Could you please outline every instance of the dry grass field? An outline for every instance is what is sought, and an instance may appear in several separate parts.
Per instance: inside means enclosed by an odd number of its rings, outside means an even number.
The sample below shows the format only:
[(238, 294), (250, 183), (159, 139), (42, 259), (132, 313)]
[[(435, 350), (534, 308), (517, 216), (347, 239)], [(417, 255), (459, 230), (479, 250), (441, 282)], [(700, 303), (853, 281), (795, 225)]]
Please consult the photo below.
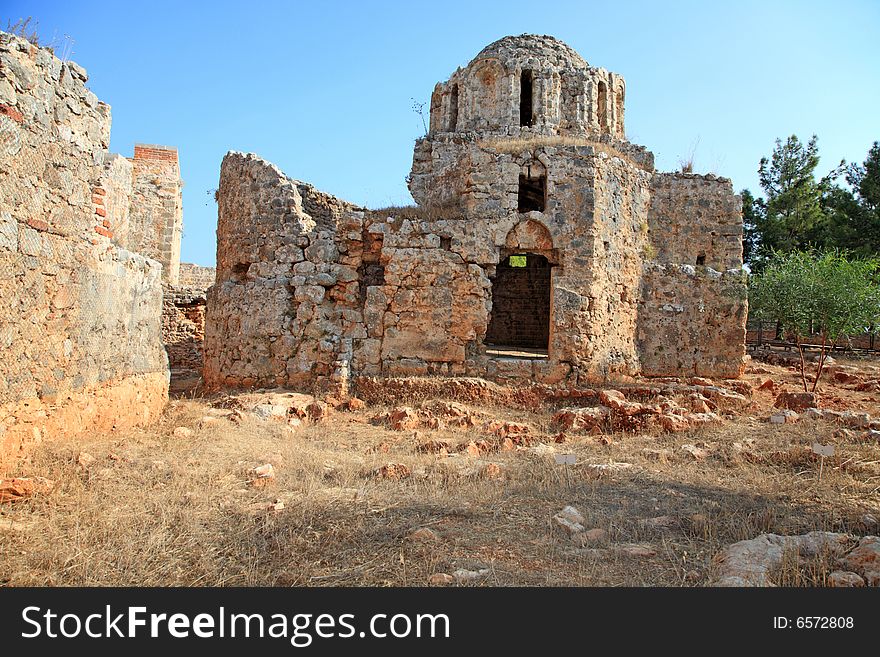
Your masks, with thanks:
[[(613, 433), (553, 439), (552, 406), (534, 411), (498, 405), (473, 408), (488, 417), (528, 424), (536, 441), (529, 445), (479, 456), (420, 453), (416, 448), (430, 439), (459, 445), (476, 438), (473, 427), (395, 431), (370, 419), (388, 408), (375, 405), (356, 412), (337, 410), (327, 421), (291, 430), (286, 423), (220, 415), (230, 397), (173, 400), (160, 423), (148, 429), (39, 445), (16, 467), (15, 476), (43, 476), (57, 482), (51, 492), (0, 507), (0, 585), (424, 586), (432, 575), (465, 570), (475, 573), (455, 585), (702, 586), (712, 582), (714, 555), (727, 544), (763, 533), (800, 534), (814, 529), (876, 535), (871, 516), (880, 517), (880, 443), (859, 431), (842, 432), (835, 422), (805, 420), (780, 426), (766, 423), (776, 394), (756, 389), (749, 408), (722, 423), (674, 434)], [(822, 393), (832, 407), (857, 409), (880, 416), (880, 394), (835, 385), (829, 376)], [(781, 585), (824, 585), (829, 566), (819, 561), (807, 564), (790, 561), (776, 577)], [(578, 507), (596, 538), (578, 546), (556, 527), (552, 517), (568, 504)], [(770, 376), (787, 390), (797, 390), (797, 375), (788, 368), (755, 363), (745, 379), (754, 385)], [(819, 459), (809, 449), (814, 441), (836, 444), (836, 454), (826, 460), (819, 480)], [(380, 477), (376, 471), (389, 463), (406, 465), (410, 477)], [(276, 477), (254, 487), (252, 469), (272, 463)], [(574, 454), (574, 465), (557, 465), (557, 454)], [(590, 467), (610, 463), (630, 464), (616, 469)], [(696, 446), (697, 458), (681, 446)]]

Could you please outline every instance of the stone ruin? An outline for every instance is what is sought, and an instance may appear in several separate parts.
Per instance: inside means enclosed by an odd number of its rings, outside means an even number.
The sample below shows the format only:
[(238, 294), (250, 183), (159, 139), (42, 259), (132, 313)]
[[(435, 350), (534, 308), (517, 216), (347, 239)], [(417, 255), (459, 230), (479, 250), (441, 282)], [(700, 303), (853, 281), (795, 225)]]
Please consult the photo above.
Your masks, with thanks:
[(41, 438), (150, 423), (161, 411), (170, 392), (193, 389), (203, 378), (207, 388), (292, 387), (348, 393), (349, 386), (401, 376), (477, 377), (503, 382), (586, 386), (640, 376), (738, 377), (743, 367), (746, 302), (742, 269), (740, 201), (726, 178), (654, 171), (652, 153), (625, 140), (624, 118), (625, 81), (618, 75), (590, 66), (572, 49), (552, 37), (505, 37), (486, 48), (432, 92), (429, 133), (417, 141), (408, 184), (417, 206), (371, 211), (323, 193), (254, 155), (231, 152), (224, 158), (218, 194), (217, 271), (179, 262), (182, 221), (180, 166), (175, 148), (137, 143), (132, 159), (109, 153), (110, 108), (86, 88), (86, 70), (18, 37), (0, 32), (0, 346), (0, 461)]
[[(178, 289), (190, 290), (188, 305), (200, 294), (204, 309), (204, 290), (213, 280), (213, 270), (179, 264), (182, 214), (180, 173), (176, 148), (138, 144), (131, 159), (108, 152), (111, 120), (110, 108), (85, 87), (88, 76), (83, 68), (13, 35), (0, 32), (0, 350), (0, 465), (27, 445), (48, 436), (63, 437), (84, 431), (119, 429), (150, 422), (160, 414), (168, 397), (169, 361), (163, 341), (171, 344), (173, 336), (186, 332), (176, 320)], [(173, 368), (177, 352), (169, 345)]]
[(333, 197), (287, 176), (257, 155), (231, 152), (223, 160), (218, 194), (217, 277), (207, 299), (204, 378), (209, 388), (288, 387), (346, 390), (363, 378), (431, 375), (480, 377), (492, 380), (585, 386), (639, 376), (689, 376), (735, 378), (742, 374), (747, 307), (742, 259), (741, 201), (728, 179), (709, 175), (656, 172), (651, 152), (626, 140), (624, 125), (625, 81), (619, 75), (589, 65), (574, 50), (552, 37), (524, 35), (497, 40), (433, 90), (428, 134), (416, 142), (408, 186), (418, 206), (371, 211)]

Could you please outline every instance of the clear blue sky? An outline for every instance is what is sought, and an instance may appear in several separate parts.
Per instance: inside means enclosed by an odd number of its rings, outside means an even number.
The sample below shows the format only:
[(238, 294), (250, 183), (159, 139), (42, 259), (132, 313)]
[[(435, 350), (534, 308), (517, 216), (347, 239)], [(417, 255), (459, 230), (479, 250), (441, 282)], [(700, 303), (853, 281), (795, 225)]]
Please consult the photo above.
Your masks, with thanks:
[(208, 265), (215, 263), (216, 206), (207, 191), (217, 186), (221, 159), (228, 149), (252, 151), (275, 163), (288, 174), (351, 201), (373, 207), (411, 202), (404, 180), (410, 168), (413, 142), (423, 131), (410, 99), (427, 102), (434, 85), (470, 59), (485, 45), (507, 34), (552, 34), (575, 48), (589, 63), (622, 74), (627, 82), (626, 129), (630, 139), (653, 150), (659, 170), (673, 170), (695, 145), (695, 169), (731, 177), (737, 190), (747, 186), (757, 192), (758, 159), (771, 151), (775, 137), (818, 134), (823, 170), (843, 159), (862, 162), (872, 141), (880, 139), (880, 4), (877, 0), (821, 2), (591, 2), (479, 1), (319, 2), (188, 2), (98, 2), (2, 0), (0, 19), (34, 16), (44, 37), (71, 35), (75, 60), (89, 71), (89, 87), (113, 108), (112, 150), (130, 156), (136, 141), (179, 146), (185, 186), (183, 260)]

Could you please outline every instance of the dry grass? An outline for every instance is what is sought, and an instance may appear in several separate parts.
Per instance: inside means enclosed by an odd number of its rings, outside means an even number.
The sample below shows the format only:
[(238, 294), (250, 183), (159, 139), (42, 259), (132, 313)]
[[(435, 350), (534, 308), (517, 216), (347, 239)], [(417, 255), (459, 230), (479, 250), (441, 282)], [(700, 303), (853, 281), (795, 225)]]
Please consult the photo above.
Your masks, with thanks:
[[(359, 413), (337, 413), (329, 422), (290, 432), (281, 424), (253, 420), (235, 424), (225, 419), (203, 424), (211, 400), (175, 400), (158, 426), (124, 435), (96, 436), (73, 443), (45, 443), (19, 466), (18, 475), (43, 475), (58, 482), (53, 493), (0, 508), (0, 584), (11, 585), (423, 585), (432, 573), (484, 566), (490, 570), (482, 585), (705, 585), (711, 580), (713, 556), (725, 545), (766, 532), (797, 534), (816, 529), (866, 534), (860, 517), (880, 510), (880, 445), (834, 435), (838, 427), (825, 422), (776, 426), (745, 416), (693, 433), (659, 436), (624, 434), (578, 438), (556, 445), (549, 439), (551, 408), (538, 411), (486, 406), (475, 409), (489, 416), (528, 423), (550, 446), (496, 453), (479, 460), (463, 454), (447, 457), (417, 452), (416, 445), (429, 439), (463, 443), (473, 438), (474, 429), (396, 432), (368, 422), (381, 406)], [(608, 535), (593, 546), (579, 549), (552, 527), (552, 515), (571, 503), (585, 514), (588, 528), (604, 528)], [(818, 563), (784, 567), (779, 581), (794, 585), (822, 585), (828, 566)], [(275, 464), (278, 479), (264, 489), (247, 487), (248, 469), (266, 462)], [(822, 481), (808, 447), (814, 440), (837, 442), (838, 454), (826, 461)], [(379, 480), (373, 471), (388, 462), (407, 464), (414, 476), (401, 480)], [(633, 557), (608, 548), (620, 543), (650, 544), (658, 552), (653, 558)], [(587, 464), (628, 461), (633, 468), (599, 477)], [(438, 542), (418, 543), (407, 537), (419, 527), (432, 527), (441, 537)], [(499, 462), (505, 474), (501, 480), (480, 477), (480, 463)], [(764, 417), (773, 397), (758, 391), (750, 414)], [(696, 462), (680, 449), (686, 442), (707, 448), (711, 456)], [(550, 449), (577, 455), (575, 466), (557, 466)], [(667, 515), (676, 519), (669, 528), (647, 527), (641, 520)], [(195, 429), (191, 438), (175, 438), (172, 431), (182, 425)], [(97, 457), (87, 468), (76, 464), (81, 451)], [(286, 504), (275, 514), (266, 510), (278, 498)], [(780, 380), (790, 374), (777, 367)]]
[(615, 148), (611, 145), (600, 141), (596, 141), (585, 136), (567, 135), (536, 135), (527, 137), (503, 137), (486, 139), (478, 141), (478, 146), (499, 152), (515, 155), (525, 152), (532, 152), (536, 149), (544, 147), (587, 146), (594, 148), (597, 152), (601, 152), (613, 157), (622, 159), (636, 166), (640, 166), (631, 157)]

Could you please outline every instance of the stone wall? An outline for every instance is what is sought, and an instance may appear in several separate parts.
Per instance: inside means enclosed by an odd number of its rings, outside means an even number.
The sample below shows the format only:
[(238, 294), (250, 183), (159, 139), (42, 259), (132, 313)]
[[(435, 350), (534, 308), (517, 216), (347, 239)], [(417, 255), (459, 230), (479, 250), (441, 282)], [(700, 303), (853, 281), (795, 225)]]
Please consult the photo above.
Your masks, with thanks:
[(733, 193), (731, 180), (710, 175), (671, 173), (658, 173), (652, 178), (651, 201), (649, 224), (655, 256), (658, 261), (707, 266), (718, 271), (742, 267), (742, 240), (743, 230), (741, 197)]
[(161, 411), (167, 398), (167, 361), (160, 342), (161, 269), (158, 263), (118, 246), (115, 231), (125, 232), (127, 221), (126, 184), (131, 185), (125, 164), (108, 154), (111, 109), (86, 88), (87, 73), (73, 62), (62, 62), (48, 50), (0, 32), (0, 350), (0, 463), (34, 440), (61, 437), (86, 430), (120, 428), (152, 421)]
[(180, 261), (180, 246), (183, 226), (182, 215), (182, 187), (177, 148), (136, 143), (132, 160), (132, 192), (131, 211), (126, 246), (160, 262), (163, 267), (163, 281), (172, 285), (178, 285)]
[(709, 268), (684, 265), (649, 263), (645, 267), (638, 325), (638, 338), (643, 374), (650, 376), (675, 376), (688, 375), (735, 378), (742, 374), (747, 312), (745, 272), (738, 268), (721, 273)]
[(178, 287), (193, 288), (204, 290), (214, 284), (216, 273), (216, 269), (212, 267), (201, 266), (190, 263), (180, 263), (179, 272)]

